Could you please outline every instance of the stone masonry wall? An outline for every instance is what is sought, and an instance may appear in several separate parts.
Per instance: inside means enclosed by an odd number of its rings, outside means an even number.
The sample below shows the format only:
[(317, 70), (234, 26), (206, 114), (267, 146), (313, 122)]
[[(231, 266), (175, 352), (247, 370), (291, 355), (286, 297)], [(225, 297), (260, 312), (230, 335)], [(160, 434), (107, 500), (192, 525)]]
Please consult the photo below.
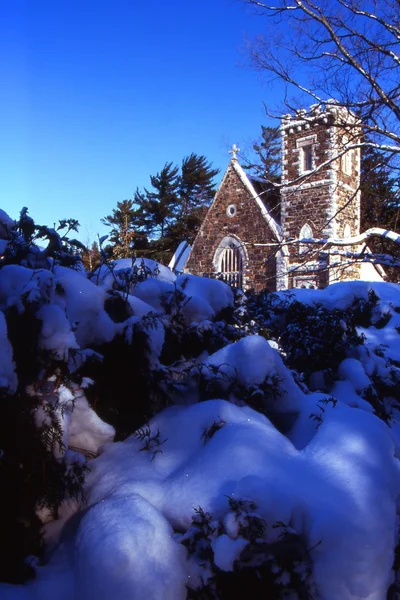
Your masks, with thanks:
[[(260, 209), (235, 170), (231, 162), (220, 188), (207, 214), (193, 245), (185, 270), (197, 275), (212, 274), (216, 272), (213, 263), (215, 253), (225, 236), (231, 236), (242, 242), (261, 243), (270, 243), (275, 241), (272, 233), (261, 213)], [(246, 244), (242, 246), (247, 259), (244, 271), (244, 288), (254, 288), (257, 292), (266, 287), (273, 292), (276, 288), (276, 264), (272, 247), (253, 246)], [(230, 205), (234, 205), (237, 213), (233, 216), (228, 216), (227, 210)]]
[[(330, 160), (327, 165), (321, 166), (336, 154), (343, 135), (343, 129), (337, 125), (337, 117), (344, 117), (333, 109), (322, 113), (301, 111), (294, 117), (289, 116), (283, 117), (281, 130), (282, 136), (283, 182), (289, 184), (282, 191), (282, 209), (281, 220), (283, 237), (288, 240), (299, 238), (302, 226), (307, 223), (312, 231), (312, 236), (317, 238), (342, 237), (346, 234), (356, 235), (359, 231), (360, 213), (360, 200), (357, 192), (360, 166), (359, 151), (352, 149), (345, 167), (345, 159)], [(313, 280), (318, 287), (326, 286), (331, 278), (326, 267), (332, 262), (330, 257), (319, 252), (321, 246), (307, 245), (305, 249), (293, 244), (289, 249), (287, 267), (289, 272), (288, 283), (289, 287), (296, 285), (296, 279)], [(304, 147), (312, 145), (312, 169), (318, 169), (309, 173), (304, 171)], [(357, 275), (357, 271), (353, 269), (351, 276)], [(344, 271), (340, 279), (345, 278)]]

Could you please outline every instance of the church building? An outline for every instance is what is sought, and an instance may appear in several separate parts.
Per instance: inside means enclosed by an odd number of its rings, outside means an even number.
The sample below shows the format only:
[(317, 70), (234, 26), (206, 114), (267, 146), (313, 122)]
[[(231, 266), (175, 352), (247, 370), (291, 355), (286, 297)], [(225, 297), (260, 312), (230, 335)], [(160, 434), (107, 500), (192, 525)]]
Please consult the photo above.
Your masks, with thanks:
[[(348, 265), (334, 248), (324, 249), (323, 244), (292, 243), (297, 240), (353, 237), (360, 233), (360, 148), (345, 149), (359, 141), (361, 130), (354, 116), (347, 111), (332, 104), (322, 111), (316, 106), (311, 107), (309, 112), (300, 109), (294, 116), (284, 115), (281, 120), (282, 152), (281, 184), (275, 189), (267, 182), (246, 173), (237, 159), (238, 149), (234, 146), (231, 152), (232, 157), (218, 190), (195, 239), (184, 270), (193, 274), (219, 277), (235, 286), (259, 291), (265, 288), (271, 291), (296, 287), (323, 287), (335, 281), (361, 278), (361, 265)], [(381, 279), (371, 264), (367, 267), (374, 272), (369, 278)]]

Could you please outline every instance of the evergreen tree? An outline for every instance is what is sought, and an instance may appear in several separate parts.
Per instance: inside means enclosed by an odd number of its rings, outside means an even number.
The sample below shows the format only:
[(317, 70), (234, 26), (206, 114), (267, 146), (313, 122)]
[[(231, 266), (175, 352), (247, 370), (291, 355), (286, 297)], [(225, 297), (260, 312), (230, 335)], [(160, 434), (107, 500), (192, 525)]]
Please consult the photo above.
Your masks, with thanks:
[(249, 163), (243, 167), (251, 172), (255, 175), (273, 183), (279, 182), (280, 176), (281, 156), (280, 158), (281, 146), (279, 127), (268, 127), (261, 125), (261, 137), (252, 144), (252, 149), (255, 155), (254, 158), (247, 159)]
[[(388, 158), (385, 153), (373, 147), (368, 146), (363, 149), (361, 160), (361, 180), (360, 184), (361, 196), (361, 231), (374, 227), (378, 227), (394, 231), (398, 229), (400, 221), (400, 204), (398, 183), (392, 175), (393, 171), (388, 164)], [(368, 243), (373, 253), (388, 254), (396, 258), (400, 258), (400, 252), (398, 246), (382, 238), (377, 238)], [(388, 269), (390, 278), (398, 274)]]
[(242, 156), (247, 163), (242, 167), (250, 172), (250, 176), (262, 180), (262, 194), (261, 199), (267, 205), (272, 217), (279, 221), (280, 215), (280, 189), (273, 184), (280, 184), (281, 160), (281, 140), (279, 127), (269, 127), (261, 125), (261, 137), (252, 143), (252, 152), (250, 157)]
[(97, 268), (101, 261), (101, 256), (100, 252), (99, 247), (96, 241), (94, 241), (89, 248), (85, 249), (82, 254), (82, 261), (86, 270), (91, 271)]
[(399, 217), (399, 204), (398, 191), (395, 179), (391, 175), (392, 170), (388, 167), (386, 157), (384, 153), (372, 147), (367, 147), (363, 149), (361, 164), (361, 201), (362, 205), (361, 218), (361, 229), (365, 230), (371, 227), (385, 227), (396, 230), (397, 225), (397, 221)]
[(149, 176), (153, 190), (149, 190), (145, 188), (143, 192), (136, 190), (134, 198), (134, 203), (138, 207), (135, 212), (135, 222), (139, 231), (147, 235), (151, 238), (162, 238), (165, 236), (168, 226), (172, 224), (177, 215), (179, 199), (178, 193), (179, 187), (179, 179), (178, 175), (179, 169), (170, 162), (165, 164), (162, 170), (154, 176)]
[(112, 215), (101, 221), (112, 228), (110, 241), (114, 246), (111, 251), (116, 256), (129, 256), (133, 253), (137, 256), (148, 256), (166, 265), (182, 239), (192, 243), (210, 202), (216, 191), (213, 179), (219, 173), (219, 169), (214, 169), (204, 156), (193, 153), (184, 157), (180, 168), (171, 162), (167, 162), (159, 173), (150, 177), (151, 188), (136, 189), (133, 200), (126, 200), (118, 204)]
[(179, 180), (179, 204), (177, 218), (168, 231), (168, 235), (176, 247), (182, 240), (186, 240), (190, 244), (193, 242), (208, 207), (216, 192), (214, 180), (215, 176), (219, 173), (219, 169), (213, 169), (212, 164), (208, 162), (205, 156), (193, 153), (182, 160), (181, 173)]
[(220, 169), (213, 169), (211, 163), (208, 163), (205, 156), (193, 153), (182, 160), (181, 174), (179, 183), (180, 211), (179, 217), (186, 218), (194, 209), (208, 205), (214, 196), (216, 191), (214, 180)]
[(112, 248), (112, 253), (115, 258), (119, 258), (130, 257), (134, 251), (135, 243), (137, 239), (143, 237), (142, 234), (137, 232), (135, 225), (135, 219), (136, 211), (133, 200), (124, 200), (117, 203), (117, 208), (112, 210), (112, 214), (102, 219), (102, 223), (111, 228), (111, 232), (109, 238)]

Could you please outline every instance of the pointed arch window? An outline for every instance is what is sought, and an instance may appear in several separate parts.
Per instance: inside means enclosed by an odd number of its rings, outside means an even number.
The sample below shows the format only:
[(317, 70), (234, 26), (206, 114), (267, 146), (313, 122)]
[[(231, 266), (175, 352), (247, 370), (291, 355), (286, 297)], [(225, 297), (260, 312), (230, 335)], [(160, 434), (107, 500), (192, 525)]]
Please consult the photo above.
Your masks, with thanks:
[[(306, 223), (302, 227), (300, 231), (299, 239), (312, 239), (313, 235), (311, 227)], [(308, 244), (300, 244), (299, 247), (299, 254), (303, 254), (308, 251), (307, 250), (309, 246)]]
[(349, 224), (350, 223), (346, 223), (344, 227), (343, 236), (344, 239), (350, 238), (352, 234), (351, 232), (351, 228)]
[(245, 250), (239, 239), (231, 236), (227, 236), (222, 239), (215, 253), (213, 262), (215, 270), (225, 282), (235, 287), (243, 288), (243, 278), (245, 266), (247, 261)]
[[(344, 153), (341, 157), (341, 163), (342, 171), (347, 175), (351, 175), (352, 171), (352, 152), (353, 151), (349, 150), (348, 151)], [(349, 143), (349, 139), (347, 135), (343, 135), (342, 138), (342, 150), (345, 150)]]

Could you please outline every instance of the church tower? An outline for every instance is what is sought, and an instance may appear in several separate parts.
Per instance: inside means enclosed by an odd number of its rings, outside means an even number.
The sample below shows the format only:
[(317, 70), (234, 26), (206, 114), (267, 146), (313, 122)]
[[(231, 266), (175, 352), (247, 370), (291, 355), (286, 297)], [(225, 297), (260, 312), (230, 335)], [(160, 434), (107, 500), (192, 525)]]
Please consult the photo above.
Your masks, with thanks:
[[(361, 129), (356, 117), (347, 110), (332, 103), (327, 105), (323, 112), (316, 104), (308, 111), (299, 109), (294, 116), (284, 115), (281, 120), (282, 152), (281, 226), (284, 240), (315, 238), (343, 238), (358, 235), (360, 228), (360, 148), (345, 149), (360, 142)], [(287, 275), (283, 287), (322, 287), (340, 278), (340, 258), (323, 252), (321, 245), (289, 245), (285, 258)], [(347, 278), (359, 278), (351, 269), (347, 271)]]

